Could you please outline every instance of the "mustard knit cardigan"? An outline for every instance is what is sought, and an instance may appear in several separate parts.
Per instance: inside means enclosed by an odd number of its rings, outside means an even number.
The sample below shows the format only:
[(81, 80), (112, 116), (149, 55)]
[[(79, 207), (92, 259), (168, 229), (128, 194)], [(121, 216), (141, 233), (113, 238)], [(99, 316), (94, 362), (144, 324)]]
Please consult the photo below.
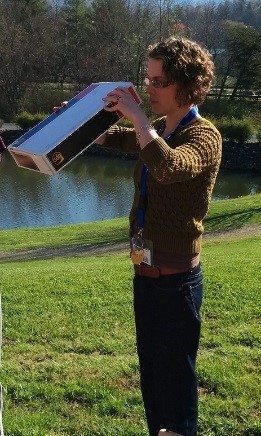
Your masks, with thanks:
[[(117, 126), (113, 126), (107, 133), (104, 146), (112, 147), (125, 153), (137, 152), (139, 156), (134, 173), (134, 180), (135, 190), (133, 204), (130, 213), (130, 237), (137, 231), (137, 210), (139, 199), (139, 187), (142, 167), (145, 163), (148, 169), (147, 186), (148, 203), (145, 215), (145, 223), (143, 233), (144, 238), (150, 239), (153, 243), (154, 250), (176, 255), (183, 255), (199, 253), (201, 249), (203, 226), (202, 221), (206, 215), (208, 210), (214, 185), (220, 164), (221, 158), (222, 142), (220, 134), (211, 122), (203, 118), (199, 118), (194, 122), (178, 129), (168, 143), (161, 137), (151, 141), (142, 150), (138, 148), (134, 129)], [(163, 120), (159, 119), (153, 123), (156, 129)]]

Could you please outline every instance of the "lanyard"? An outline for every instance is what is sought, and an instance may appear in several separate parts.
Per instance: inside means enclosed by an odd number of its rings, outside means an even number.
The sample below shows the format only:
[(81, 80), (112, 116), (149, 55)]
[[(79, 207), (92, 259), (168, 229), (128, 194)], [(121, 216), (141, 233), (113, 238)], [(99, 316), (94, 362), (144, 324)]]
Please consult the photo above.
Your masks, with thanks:
[[(137, 226), (140, 235), (144, 227), (145, 217), (145, 213), (147, 205), (147, 182), (148, 170), (147, 166), (143, 163), (140, 182), (140, 194), (139, 203), (137, 211)], [(198, 110), (197, 106), (193, 106), (184, 118), (180, 122), (176, 128), (168, 135), (163, 139), (166, 141), (170, 140), (175, 134), (176, 130), (184, 126), (194, 118), (198, 114)], [(161, 135), (165, 129), (165, 121), (159, 127), (157, 131), (158, 134)]]

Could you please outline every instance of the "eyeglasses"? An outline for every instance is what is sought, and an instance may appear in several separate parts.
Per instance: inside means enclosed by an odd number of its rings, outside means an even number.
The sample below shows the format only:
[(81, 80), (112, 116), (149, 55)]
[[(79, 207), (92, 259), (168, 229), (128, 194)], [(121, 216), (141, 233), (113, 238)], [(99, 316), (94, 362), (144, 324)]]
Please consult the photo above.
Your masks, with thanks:
[(154, 88), (164, 88), (169, 86), (175, 82), (169, 81), (163, 81), (159, 79), (150, 79), (147, 77), (145, 77), (144, 82), (145, 86), (149, 86), (150, 83)]

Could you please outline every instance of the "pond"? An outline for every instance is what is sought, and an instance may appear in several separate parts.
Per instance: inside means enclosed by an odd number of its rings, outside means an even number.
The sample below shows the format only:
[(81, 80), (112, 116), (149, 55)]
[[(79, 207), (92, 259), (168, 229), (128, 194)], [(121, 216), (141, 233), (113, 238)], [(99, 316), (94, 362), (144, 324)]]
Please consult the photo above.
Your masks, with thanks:
[[(82, 155), (77, 158), (59, 173), (53, 176), (49, 176), (28, 170), (18, 168), (8, 153), (4, 153), (4, 159), (0, 169), (1, 183), (0, 212), (0, 229), (50, 226), (89, 222), (127, 216), (131, 207), (133, 192), (132, 176), (135, 160), (129, 160), (118, 158), (108, 158)], [(261, 192), (261, 177), (252, 173), (223, 171), (219, 173), (214, 192), (213, 199), (216, 200), (254, 194)]]

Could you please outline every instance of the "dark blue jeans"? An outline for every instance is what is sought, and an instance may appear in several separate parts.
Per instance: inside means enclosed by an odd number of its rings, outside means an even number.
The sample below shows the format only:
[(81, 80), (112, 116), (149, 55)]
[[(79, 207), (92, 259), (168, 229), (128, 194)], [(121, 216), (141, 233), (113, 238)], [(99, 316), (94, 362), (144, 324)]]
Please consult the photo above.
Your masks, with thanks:
[(196, 358), (198, 348), (201, 322), (199, 313), (202, 301), (203, 285), (202, 269), (198, 266), (188, 272), (156, 278), (151, 278), (135, 275), (134, 280), (134, 306), (136, 327), (137, 349), (139, 357), (141, 388), (150, 436), (158, 436), (159, 429), (164, 428), (181, 434), (185, 436), (195, 436), (197, 432), (198, 398), (197, 389), (197, 380), (195, 372)]

